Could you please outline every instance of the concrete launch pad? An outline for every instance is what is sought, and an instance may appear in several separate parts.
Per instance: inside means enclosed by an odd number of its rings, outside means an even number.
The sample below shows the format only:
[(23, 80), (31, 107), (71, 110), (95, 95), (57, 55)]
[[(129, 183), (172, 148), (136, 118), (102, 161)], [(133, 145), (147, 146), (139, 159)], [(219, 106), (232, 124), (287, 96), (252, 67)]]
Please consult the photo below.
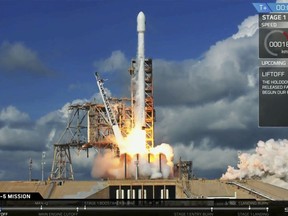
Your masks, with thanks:
[(0, 184), (0, 193), (15, 192), (39, 192), (43, 198), (50, 199), (123, 199), (121, 198), (130, 199), (162, 199), (160, 198), (169, 199), (240, 199), (273, 200), (288, 200), (288, 190), (256, 180), (227, 181), (217, 180), (209, 180), (197, 179), (189, 180), (190, 191), (191, 193), (189, 198), (184, 192), (182, 182), (175, 179), (160, 179), (156, 180), (118, 180), (96, 181), (60, 181), (56, 182), (42, 181), (2, 181)]

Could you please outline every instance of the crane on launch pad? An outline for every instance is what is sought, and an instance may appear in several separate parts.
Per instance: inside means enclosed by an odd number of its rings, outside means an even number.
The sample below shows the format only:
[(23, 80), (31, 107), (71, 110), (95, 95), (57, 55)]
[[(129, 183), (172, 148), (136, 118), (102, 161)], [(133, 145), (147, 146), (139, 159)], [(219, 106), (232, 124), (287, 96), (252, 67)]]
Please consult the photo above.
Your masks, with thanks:
[(100, 76), (98, 72), (97, 73), (96, 71), (95, 76), (97, 83), (97, 85), (99, 89), (107, 114), (109, 123), (111, 124), (112, 128), (114, 134), (118, 145), (123, 143), (123, 137), (116, 119), (113, 111), (110, 104), (109, 99), (106, 93), (104, 86), (104, 80), (100, 78)]

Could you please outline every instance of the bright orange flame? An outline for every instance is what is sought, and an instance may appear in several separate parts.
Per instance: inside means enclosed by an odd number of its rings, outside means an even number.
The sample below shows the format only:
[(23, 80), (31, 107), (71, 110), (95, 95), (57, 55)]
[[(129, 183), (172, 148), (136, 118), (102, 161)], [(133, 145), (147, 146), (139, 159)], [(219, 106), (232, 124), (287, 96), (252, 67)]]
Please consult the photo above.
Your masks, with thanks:
[(168, 144), (164, 143), (148, 150), (146, 147), (146, 131), (141, 129), (137, 127), (132, 130), (119, 146), (120, 152), (120, 154), (126, 153), (132, 156), (136, 154), (144, 155), (148, 155), (148, 153), (151, 153), (151, 157), (153, 154), (153, 159), (152, 159), (154, 162), (154, 155), (158, 155), (161, 153), (165, 155), (167, 159), (167, 161), (173, 161), (174, 156), (172, 147)]
[(139, 128), (134, 128), (123, 141), (124, 142), (119, 145), (120, 153), (123, 154), (121, 153), (126, 153), (132, 156), (138, 153), (140, 154), (144, 154), (148, 152), (146, 148), (146, 131)]

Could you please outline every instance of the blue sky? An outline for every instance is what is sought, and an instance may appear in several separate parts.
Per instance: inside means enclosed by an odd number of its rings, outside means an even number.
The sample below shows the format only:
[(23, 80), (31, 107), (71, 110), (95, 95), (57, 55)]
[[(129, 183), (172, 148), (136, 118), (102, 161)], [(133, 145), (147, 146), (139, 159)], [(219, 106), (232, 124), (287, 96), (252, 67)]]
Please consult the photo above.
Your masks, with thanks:
[[(182, 60), (192, 58), (200, 58), (207, 49), (216, 42), (236, 32), (237, 26), (246, 17), (255, 13), (254, 9), (251, 3), (247, 1), (211, 1), (205, 4), (201, 1), (174, 1), (170, 0), (166, 1), (116, 1), (111, 0), (107, 1), (0, 1), (0, 40), (2, 44), (6, 42), (11, 44), (20, 43), (28, 49), (35, 53), (45, 68), (51, 70), (51, 74), (42, 75), (28, 71), (24, 71), (20, 68), (12, 71), (6, 71), (2, 68), (2, 75), (1, 90), (2, 94), (0, 108), (13, 105), (28, 113), (34, 118), (38, 118), (42, 115), (52, 110), (60, 107), (66, 102), (78, 98), (90, 97), (97, 90), (94, 80), (93, 73), (96, 69), (92, 62), (109, 57), (114, 50), (121, 50), (129, 60), (136, 55), (137, 36), (136, 31), (136, 17), (139, 11), (143, 10), (147, 18), (146, 55), (155, 58), (170, 60)], [(70, 85), (80, 85), (78, 89), (72, 90)], [(113, 93), (117, 90), (111, 84), (110, 88)]]
[[(109, 78), (105, 85), (116, 97), (129, 96), (129, 78), (128, 69), (130, 60), (135, 57), (137, 48), (136, 16), (142, 10), (146, 16), (145, 55), (153, 58), (155, 103), (157, 116), (156, 131), (156, 143), (169, 143), (174, 147), (176, 160), (181, 156), (186, 160), (193, 160), (196, 175), (211, 178), (219, 178), (229, 165), (237, 165), (237, 151), (253, 151), (259, 140), (278, 139), (286, 139), (286, 128), (258, 128), (258, 36), (256, 12), (250, 0), (213, 0), (204, 2), (199, 0), (156, 0), (118, 1), (114, 0), (68, 1), (18, 1), (0, 1), (0, 159), (0, 179), (27, 179), (29, 156), (35, 161), (35, 179), (40, 177), (40, 159), (42, 150), (47, 152), (46, 176), (50, 173), (53, 146), (65, 127), (66, 104), (78, 99), (82, 100), (91, 100), (98, 92), (94, 76), (95, 71), (101, 72), (103, 78)], [(79, 179), (92, 179), (90, 174), (92, 159), (75, 159), (75, 169)], [(15, 168), (7, 170), (8, 165)]]

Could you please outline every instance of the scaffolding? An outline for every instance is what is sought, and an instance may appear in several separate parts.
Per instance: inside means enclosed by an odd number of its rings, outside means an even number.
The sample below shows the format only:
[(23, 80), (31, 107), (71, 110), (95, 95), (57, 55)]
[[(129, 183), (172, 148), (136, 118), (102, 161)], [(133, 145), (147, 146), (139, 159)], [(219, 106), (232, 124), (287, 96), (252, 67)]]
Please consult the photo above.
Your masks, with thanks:
[[(95, 149), (97, 153), (101, 153), (108, 149), (109, 150), (113, 151), (115, 156), (119, 156), (119, 150), (113, 133), (112, 126), (109, 121), (107, 115), (104, 104), (88, 103), (82, 104), (73, 104), (68, 107), (68, 111), (69, 115), (67, 124), (65, 129), (57, 143), (54, 144), (54, 153), (50, 178), (52, 180), (74, 180), (74, 175), (71, 154), (71, 149), (74, 149), (78, 151), (86, 151), (88, 158), (89, 156), (89, 149), (91, 148)], [(119, 99), (113, 98), (109, 98), (113, 110), (120, 129), (124, 137), (128, 134), (131, 129), (131, 107), (127, 106), (127, 103), (130, 103), (130, 99), (126, 98)]]
[(71, 155), (70, 150), (70, 145), (68, 144), (54, 144), (54, 157), (50, 179), (53, 180), (74, 180), (74, 175), (73, 171)]
[(182, 161), (180, 156), (179, 162), (178, 163), (174, 165), (176, 169), (178, 172), (178, 178), (181, 183), (184, 194), (188, 197), (186, 198), (192, 198), (193, 196), (189, 180), (191, 180), (193, 176), (192, 169), (192, 161)]
[(90, 105), (90, 103), (86, 103), (84, 104), (78, 104), (70, 105), (68, 109), (69, 116), (67, 124), (65, 129), (60, 138), (56, 144), (54, 144), (54, 150), (52, 166), (50, 177), (51, 180), (74, 180), (74, 176), (71, 157), (70, 148), (75, 148), (79, 150), (87, 143), (87, 138), (85, 135), (85, 131), (87, 131), (87, 124), (86, 119)]
[[(148, 150), (154, 147), (154, 133), (155, 111), (154, 107), (153, 90), (153, 79), (152, 60), (150, 57), (149, 59), (145, 59), (145, 65), (144, 63), (145, 71), (144, 69), (145, 93), (145, 120), (146, 142), (146, 147)], [(134, 112), (133, 114), (135, 103), (135, 97), (136, 93), (135, 78), (136, 76), (135, 71), (137, 67), (136, 59), (132, 59), (131, 61), (131, 65), (129, 69), (129, 72), (131, 76), (131, 107), (132, 125), (133, 127), (135, 123), (134, 120)]]

